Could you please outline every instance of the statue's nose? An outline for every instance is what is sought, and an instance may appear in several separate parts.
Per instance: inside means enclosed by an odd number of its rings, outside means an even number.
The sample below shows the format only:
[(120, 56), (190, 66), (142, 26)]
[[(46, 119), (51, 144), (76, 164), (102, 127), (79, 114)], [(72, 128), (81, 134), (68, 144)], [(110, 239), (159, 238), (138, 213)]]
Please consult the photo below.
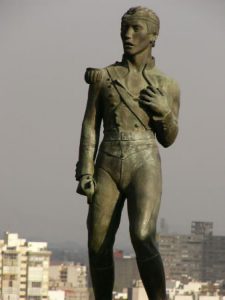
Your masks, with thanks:
[(125, 39), (128, 40), (132, 37), (133, 31), (132, 27), (128, 27), (124, 35)]

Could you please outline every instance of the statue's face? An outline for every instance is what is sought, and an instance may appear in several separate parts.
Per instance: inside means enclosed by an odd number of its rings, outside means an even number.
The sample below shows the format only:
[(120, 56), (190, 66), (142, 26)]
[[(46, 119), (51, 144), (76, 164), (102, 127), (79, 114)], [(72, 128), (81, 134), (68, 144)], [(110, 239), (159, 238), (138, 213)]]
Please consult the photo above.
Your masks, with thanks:
[(131, 19), (129, 20), (123, 21), (121, 27), (121, 36), (123, 44), (124, 52), (125, 53), (131, 55), (135, 55), (143, 51), (147, 48), (150, 47), (150, 43), (152, 38), (152, 34), (148, 32), (148, 28), (146, 22), (142, 20), (135, 19)]

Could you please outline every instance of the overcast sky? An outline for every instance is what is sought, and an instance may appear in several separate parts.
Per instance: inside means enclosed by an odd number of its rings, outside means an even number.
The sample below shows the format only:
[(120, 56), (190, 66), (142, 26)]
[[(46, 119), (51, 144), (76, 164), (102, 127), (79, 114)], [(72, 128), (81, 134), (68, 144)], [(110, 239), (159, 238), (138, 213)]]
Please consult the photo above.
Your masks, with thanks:
[[(158, 67), (179, 82), (181, 89), (180, 132), (175, 144), (167, 149), (160, 148), (162, 158), (163, 178), (163, 195), (160, 216), (166, 219), (172, 232), (189, 232), (191, 220), (213, 221), (216, 234), (225, 235), (225, 48), (225, 0), (151, 0), (145, 1), (121, 0), (0, 0), (0, 108), (0, 199), (1, 203), (0, 216), (0, 235), (5, 231), (17, 232), (23, 237), (39, 237), (43, 240), (59, 242), (68, 240), (86, 244), (86, 218), (88, 207), (85, 199), (75, 193), (76, 185), (74, 178), (74, 170), (77, 159), (81, 124), (86, 103), (88, 86), (83, 78), (86, 67), (103, 67), (121, 59), (122, 49), (120, 38), (120, 18), (125, 11), (132, 6), (141, 5), (154, 9), (160, 17), (161, 23), (160, 35), (153, 53)], [(118, 247), (125, 245), (129, 239), (126, 212), (125, 208), (117, 240)]]

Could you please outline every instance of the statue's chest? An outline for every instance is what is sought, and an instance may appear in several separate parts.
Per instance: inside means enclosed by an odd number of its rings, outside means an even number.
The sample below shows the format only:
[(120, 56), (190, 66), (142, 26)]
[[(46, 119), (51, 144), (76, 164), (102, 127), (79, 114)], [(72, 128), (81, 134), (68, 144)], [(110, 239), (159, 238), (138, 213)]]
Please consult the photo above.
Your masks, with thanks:
[(128, 92), (129, 91), (135, 98), (139, 98), (140, 93), (142, 90), (147, 88), (148, 84), (147, 82), (141, 73), (133, 72), (132, 73), (128, 73), (128, 74), (124, 79), (124, 84)]
[[(114, 78), (107, 77), (102, 87), (101, 94), (102, 101), (101, 102), (104, 110), (109, 110), (107, 109), (113, 110), (121, 103), (121, 99), (125, 100), (127, 103), (131, 103), (131, 105), (140, 107), (139, 106), (140, 92), (144, 89), (146, 89), (149, 84), (142, 73), (134, 72), (130, 72), (122, 77), (117, 78), (116, 76), (111, 76)], [(154, 85), (158, 86), (157, 80), (154, 77), (150, 79), (154, 84)]]

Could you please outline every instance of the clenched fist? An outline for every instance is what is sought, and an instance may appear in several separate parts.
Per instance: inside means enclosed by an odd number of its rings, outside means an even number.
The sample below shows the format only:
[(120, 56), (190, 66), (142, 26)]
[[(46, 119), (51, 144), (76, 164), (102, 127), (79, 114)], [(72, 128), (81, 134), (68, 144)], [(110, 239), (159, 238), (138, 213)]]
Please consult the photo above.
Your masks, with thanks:
[(90, 175), (83, 175), (80, 179), (78, 189), (82, 190), (83, 194), (87, 196), (87, 201), (89, 205), (92, 201), (92, 198), (94, 194), (95, 190), (95, 186), (96, 186), (95, 182), (92, 176)]

